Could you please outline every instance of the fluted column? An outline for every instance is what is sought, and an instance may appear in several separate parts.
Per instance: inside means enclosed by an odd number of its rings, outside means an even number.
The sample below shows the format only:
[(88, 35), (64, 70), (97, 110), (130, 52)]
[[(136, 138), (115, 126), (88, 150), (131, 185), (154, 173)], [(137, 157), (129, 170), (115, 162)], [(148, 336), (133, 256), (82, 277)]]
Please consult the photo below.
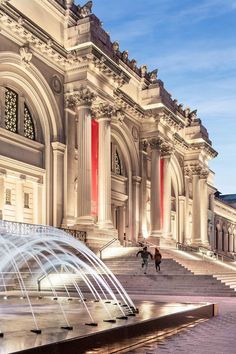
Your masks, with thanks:
[(91, 105), (95, 97), (94, 93), (93, 93), (88, 89), (81, 88), (80, 90), (75, 92), (67, 97), (66, 102), (68, 108), (74, 108), (76, 112), (77, 118), (77, 131), (78, 153), (78, 169), (77, 192), (77, 211), (76, 224), (83, 227), (91, 226), (95, 222), (91, 214), (91, 191), (92, 167), (91, 144)]
[(139, 216), (140, 218), (139, 211), (139, 198), (141, 177), (137, 176), (133, 176), (132, 178), (133, 186), (132, 196), (133, 200), (132, 213), (133, 222), (132, 220), (133, 226), (133, 240), (136, 241), (138, 240), (139, 221)]
[(139, 232), (139, 236), (141, 239), (146, 237), (148, 236), (147, 225), (147, 142), (146, 140), (141, 143), (140, 156), (141, 162), (140, 160), (141, 168), (141, 176), (140, 197), (140, 215)]
[(208, 233), (208, 197), (207, 182), (207, 178), (209, 173), (207, 169), (203, 169), (200, 174), (200, 208), (201, 228), (201, 234), (200, 236), (201, 240), (201, 244), (205, 246), (209, 246)]
[(201, 229), (200, 208), (200, 191), (199, 184), (201, 167), (199, 165), (195, 165), (191, 167), (192, 173), (192, 194), (193, 192), (192, 199), (193, 197), (192, 204), (192, 235), (191, 240), (192, 238), (192, 243), (197, 245), (202, 242), (201, 241)]
[(185, 183), (185, 221), (184, 236), (184, 240), (182, 240), (186, 243), (191, 243), (191, 237), (190, 222), (189, 203), (189, 193), (190, 175), (190, 170), (187, 166), (185, 169), (185, 177), (184, 175)]
[(162, 145), (162, 157), (164, 160), (164, 177), (163, 206), (163, 236), (166, 240), (171, 238), (171, 173), (170, 169), (171, 157), (173, 152), (173, 148), (171, 146), (167, 145)]
[(112, 221), (111, 210), (111, 121), (116, 118), (117, 112), (113, 106), (107, 103), (103, 103), (93, 108), (94, 115), (97, 120), (99, 124), (99, 143), (98, 166), (98, 224), (99, 228), (105, 229), (109, 229), (114, 228)]
[(66, 113), (66, 159), (65, 164), (66, 176), (65, 174), (66, 181), (65, 186), (64, 211), (63, 225), (67, 226), (68, 225), (73, 225), (75, 222), (75, 211), (76, 209), (75, 204), (77, 201), (75, 197), (75, 180), (77, 176), (75, 169), (75, 147), (76, 125), (76, 121), (75, 112), (67, 110)]
[(5, 185), (6, 171), (4, 170), (0, 170), (0, 220), (3, 219), (4, 219), (4, 195)]
[(161, 216), (160, 195), (160, 169), (161, 147), (161, 139), (157, 138), (152, 138), (149, 142), (151, 150), (151, 219), (151, 223), (150, 227), (151, 233), (150, 235), (155, 243), (158, 244), (160, 243)]

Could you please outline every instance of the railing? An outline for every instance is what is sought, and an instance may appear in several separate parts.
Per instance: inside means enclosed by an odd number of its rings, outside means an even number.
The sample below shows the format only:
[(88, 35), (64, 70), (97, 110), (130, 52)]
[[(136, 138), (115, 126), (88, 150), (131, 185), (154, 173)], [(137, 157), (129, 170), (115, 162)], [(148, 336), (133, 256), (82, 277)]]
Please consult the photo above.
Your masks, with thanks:
[(191, 246), (183, 243), (177, 242), (176, 244), (176, 248), (179, 250), (190, 252), (198, 252), (198, 247)]
[(62, 230), (68, 233), (76, 239), (84, 243), (88, 242), (87, 241), (87, 235), (86, 231), (83, 231), (66, 228), (60, 228), (60, 230)]
[[(40, 233), (38, 234), (54, 232), (52, 231), (56, 229), (54, 228), (55, 227), (44, 225), (30, 224), (26, 223), (16, 222), (12, 221), (0, 220), (0, 232), (5, 232), (20, 235), (29, 235), (32, 233)], [(84, 243), (86, 243), (87, 239), (87, 235), (86, 231), (75, 230), (67, 228), (56, 228), (59, 230), (61, 230), (68, 233), (78, 240)]]
[(232, 257), (225, 254), (217, 250), (212, 250), (206, 247), (202, 246), (192, 246), (180, 243), (181, 242), (177, 242), (176, 244), (176, 248), (183, 251), (189, 252), (193, 252), (200, 253), (204, 259), (204, 257), (208, 257), (212, 259), (213, 260), (218, 260), (224, 262), (224, 261), (231, 262), (235, 260), (233, 256)]
[(112, 244), (118, 240), (117, 238), (114, 238), (109, 241), (103, 246), (99, 249), (100, 260), (101, 258), (102, 260), (102, 252)]

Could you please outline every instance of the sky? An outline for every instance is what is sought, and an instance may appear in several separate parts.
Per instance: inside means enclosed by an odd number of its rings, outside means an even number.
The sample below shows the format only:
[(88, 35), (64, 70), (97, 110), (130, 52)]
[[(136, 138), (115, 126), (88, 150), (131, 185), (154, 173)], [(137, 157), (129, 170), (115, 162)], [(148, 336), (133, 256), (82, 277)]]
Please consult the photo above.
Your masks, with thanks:
[(210, 167), (215, 173), (215, 187), (224, 194), (236, 193), (236, 64), (236, 0), (93, 0), (93, 12), (103, 23), (103, 28), (111, 35), (111, 40), (119, 42), (121, 51), (128, 50), (130, 59), (134, 58), (138, 61), (138, 65), (147, 64), (150, 71), (158, 67), (158, 76), (164, 83), (166, 89), (175, 98), (186, 107), (198, 110), (198, 116), (207, 129), (214, 148), (219, 154), (215, 159), (210, 162)]

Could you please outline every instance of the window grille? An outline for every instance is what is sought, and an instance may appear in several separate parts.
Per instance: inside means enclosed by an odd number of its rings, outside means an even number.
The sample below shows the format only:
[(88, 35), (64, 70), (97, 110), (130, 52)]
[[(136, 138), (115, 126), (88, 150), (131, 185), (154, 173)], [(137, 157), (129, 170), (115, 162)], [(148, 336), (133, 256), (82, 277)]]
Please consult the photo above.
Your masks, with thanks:
[(26, 104), (24, 106), (24, 136), (29, 139), (34, 140), (35, 140), (35, 133), (33, 121), (29, 110)]
[(5, 95), (5, 125), (6, 129), (14, 133), (18, 132), (17, 131), (17, 125), (18, 107), (18, 97), (17, 93), (12, 90), (11, 90), (8, 88), (6, 88)]
[(122, 174), (121, 163), (119, 155), (117, 151), (115, 153), (115, 174), (120, 175)]
[(5, 204), (10, 205), (11, 205), (11, 189), (6, 189), (6, 195)]

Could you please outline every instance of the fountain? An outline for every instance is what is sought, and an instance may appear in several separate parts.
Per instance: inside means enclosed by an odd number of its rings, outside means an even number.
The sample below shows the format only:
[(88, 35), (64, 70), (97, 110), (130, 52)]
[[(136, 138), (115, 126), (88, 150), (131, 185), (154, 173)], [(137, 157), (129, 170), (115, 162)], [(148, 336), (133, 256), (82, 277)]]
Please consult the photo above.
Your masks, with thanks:
[(116, 316), (117, 319), (125, 319), (129, 316), (135, 315), (137, 311), (132, 301), (120, 283), (113, 274), (99, 258), (84, 244), (65, 232), (52, 227), (22, 224), (0, 221), (0, 292), (4, 300), (9, 300), (12, 295), (19, 294), (18, 299), (26, 301), (33, 320), (32, 332), (40, 334), (42, 329), (38, 322), (38, 314), (32, 301), (32, 297), (38, 295), (38, 300), (43, 297), (38, 293), (42, 292), (56, 301), (63, 320), (62, 329), (72, 330), (73, 326), (68, 319), (66, 302), (58, 300), (63, 293), (63, 299), (69, 301), (76, 300), (83, 305), (89, 320), (84, 324), (92, 326), (97, 325), (92, 312), (87, 304), (87, 297), (94, 302), (100, 302), (104, 310), (104, 321), (114, 323), (116, 320), (110, 310), (110, 303), (117, 306), (119, 312)]

